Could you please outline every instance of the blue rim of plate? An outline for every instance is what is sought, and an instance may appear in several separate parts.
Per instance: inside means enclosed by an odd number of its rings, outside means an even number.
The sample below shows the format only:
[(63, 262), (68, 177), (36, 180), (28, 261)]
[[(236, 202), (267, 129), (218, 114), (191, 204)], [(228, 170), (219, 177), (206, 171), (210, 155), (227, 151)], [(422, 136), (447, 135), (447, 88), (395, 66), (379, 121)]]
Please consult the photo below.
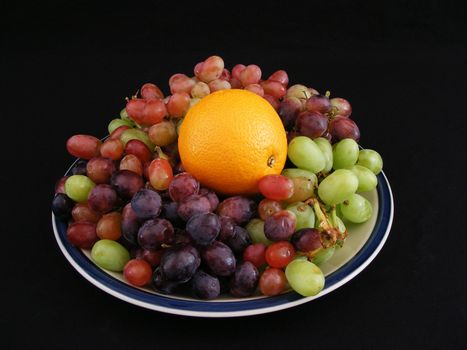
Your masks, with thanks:
[[(178, 299), (173, 297), (150, 293), (131, 286), (113, 277), (98, 267), (79, 249), (71, 245), (68, 241), (66, 235), (67, 224), (59, 220), (52, 214), (52, 222), (56, 240), (62, 252), (74, 268), (84, 277), (93, 284), (104, 291), (120, 299), (135, 305), (149, 309), (173, 314), (200, 317), (233, 317), (253, 315), (277, 311), (299, 305), (323, 296), (346, 283), (363, 270), (378, 254), (388, 237), (392, 223), (394, 210), (394, 203), (391, 188), (385, 175), (382, 171), (378, 176), (378, 184), (377, 188), (379, 208), (375, 225), (370, 236), (364, 245), (354, 257), (337, 270), (326, 277), (324, 289), (318, 295), (311, 297), (304, 297), (294, 292), (288, 292), (277, 296), (260, 298), (250, 300), (226, 301), (210, 301)], [(72, 168), (76, 161), (67, 172)]]

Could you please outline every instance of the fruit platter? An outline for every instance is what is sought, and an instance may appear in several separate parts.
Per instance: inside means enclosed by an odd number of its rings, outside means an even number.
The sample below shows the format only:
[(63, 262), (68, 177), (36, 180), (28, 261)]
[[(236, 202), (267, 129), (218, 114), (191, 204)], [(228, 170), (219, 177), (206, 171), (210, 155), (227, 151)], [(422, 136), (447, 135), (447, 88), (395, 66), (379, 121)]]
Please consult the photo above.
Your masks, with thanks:
[(146, 83), (132, 96), (123, 99), (119, 116), (108, 123), (108, 136), (102, 139), (78, 133), (67, 140), (66, 149), (76, 159), (56, 185), (52, 205), (52, 222), (56, 240), (65, 257), (82, 276), (104, 291), (130, 303), (154, 310), (183, 315), (210, 317), (244, 316), (275, 311), (301, 304), (324, 295), (346, 283), (366, 267), (380, 251), (389, 233), (393, 215), (393, 201), (389, 183), (383, 171), (383, 159), (377, 151), (359, 146), (360, 131), (352, 116), (352, 107), (349, 101), (301, 84), (289, 84), (289, 77), (285, 70), (278, 70), (266, 77), (259, 66), (238, 64), (229, 71), (220, 56), (212, 56), (194, 66), (194, 75), (174, 74), (169, 79), (170, 94), (166, 95), (154, 83)]

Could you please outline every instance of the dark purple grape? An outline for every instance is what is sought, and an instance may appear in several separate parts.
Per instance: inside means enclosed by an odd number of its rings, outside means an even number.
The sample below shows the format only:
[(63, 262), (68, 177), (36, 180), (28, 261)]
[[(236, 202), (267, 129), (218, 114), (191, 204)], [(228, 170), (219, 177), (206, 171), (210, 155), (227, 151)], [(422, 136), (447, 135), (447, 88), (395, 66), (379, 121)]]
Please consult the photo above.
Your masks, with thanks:
[(232, 250), (235, 254), (241, 254), (245, 250), (247, 246), (251, 244), (251, 239), (246, 229), (240, 226), (235, 226), (234, 231), (234, 235), (227, 242), (227, 244)]
[(157, 217), (161, 210), (162, 201), (160, 195), (156, 192), (152, 190), (148, 189), (140, 189), (134, 196), (131, 201), (131, 205), (134, 211), (139, 218), (145, 220)]
[(72, 210), (73, 209), (75, 204), (73, 200), (69, 198), (66, 194), (62, 193), (57, 193), (54, 197), (52, 203), (52, 210), (55, 216), (61, 220), (65, 221), (70, 219)]
[(145, 249), (151, 250), (155, 250), (160, 248), (162, 244), (169, 244), (173, 242), (174, 238), (174, 229), (172, 225), (169, 221), (164, 219), (157, 218), (148, 220), (141, 226), (139, 230), (137, 239), (140, 246)]
[(296, 128), (298, 132), (302, 135), (312, 138), (316, 138), (321, 136), (327, 131), (328, 125), (328, 118), (324, 115), (317, 112), (303, 111), (305, 112), (300, 113), (296, 121)]
[(287, 241), (291, 237), (295, 230), (296, 223), (296, 219), (295, 215), (291, 212), (287, 210), (281, 210), (266, 218), (264, 225), (264, 231), (265, 235), (269, 240), (276, 241)]
[(88, 204), (91, 209), (99, 213), (104, 214), (109, 212), (114, 209), (116, 205), (118, 200), (116, 191), (108, 184), (99, 184), (93, 188), (89, 194), (88, 199)]
[(201, 188), (199, 191), (199, 195), (204, 196), (208, 199), (211, 205), (211, 211), (213, 211), (214, 212), (217, 208), (219, 204), (219, 200), (217, 194), (213, 191), (209, 189), (205, 188)]
[(178, 142), (175, 142), (173, 143), (163, 147), (162, 148), (163, 153), (169, 157), (169, 161), (173, 167), (174, 166), (180, 161), (178, 160), (180, 160), (178, 148)]
[(296, 119), (302, 108), (302, 103), (299, 99), (294, 97), (295, 98), (287, 98), (282, 101), (278, 110), (279, 115), (285, 128), (288, 129), (292, 128), (295, 124)]
[(219, 296), (220, 292), (220, 283), (218, 278), (210, 275), (201, 270), (199, 270), (194, 276), (192, 280), (192, 291), (195, 297), (203, 299), (213, 299)]
[(197, 249), (190, 245), (173, 247), (166, 250), (162, 257), (160, 265), (163, 275), (169, 280), (183, 283), (191, 279), (200, 265), (201, 260)]
[(235, 231), (234, 230), (236, 226), (235, 222), (232, 218), (224, 216), (220, 216), (221, 230), (220, 228), (219, 239), (220, 240), (225, 243), (235, 235)]
[(71, 175), (86, 175), (87, 161), (82, 159), (81, 159), (79, 160), (78, 160), (71, 170)]
[(132, 208), (130, 202), (122, 209), (122, 220), (121, 224), (122, 230), (122, 234), (123, 238), (134, 245), (138, 244), (137, 243), (137, 237), (139, 229), (141, 225), (140, 221), (136, 214)]
[(193, 242), (191, 238), (187, 233), (185, 230), (179, 228), (175, 228), (175, 232), (174, 245), (183, 245), (192, 244)]
[(332, 108), (331, 103), (328, 97), (323, 95), (312, 95), (306, 102), (306, 109), (311, 112), (317, 112), (323, 114), (329, 113), (330, 112)]
[(139, 175), (131, 171), (127, 170), (121, 170), (113, 173), (111, 179), (111, 184), (114, 188), (119, 196), (125, 199), (131, 199), (144, 185), (143, 178)]
[(169, 194), (171, 199), (176, 202), (180, 202), (192, 195), (198, 193), (200, 185), (198, 181), (190, 174), (186, 172), (184, 172), (175, 176), (170, 183), (169, 188)]
[(245, 297), (250, 296), (255, 293), (258, 284), (259, 278), (259, 274), (258, 270), (252, 263), (248, 261), (244, 261), (236, 267), (235, 273), (232, 277), (230, 283), (230, 290), (231, 294), (237, 297)]
[(216, 214), (212, 213), (203, 213), (191, 217), (188, 221), (186, 225), (186, 231), (196, 245), (206, 246), (212, 243), (216, 239), (219, 234), (221, 226), (220, 219)]
[(188, 197), (183, 200), (179, 205), (177, 211), (178, 215), (185, 221), (189, 220), (192, 216), (203, 213), (211, 212), (211, 204), (206, 197), (195, 194)]
[(202, 255), (203, 261), (212, 273), (219, 276), (229, 276), (235, 271), (236, 265), (236, 260), (234, 255), (232, 251), (228, 246), (223, 243), (218, 241), (214, 241), (211, 245), (207, 247), (202, 250)]
[(294, 246), (297, 251), (310, 252), (322, 247), (321, 238), (320, 232), (316, 229), (312, 228), (304, 228), (294, 233), (291, 239), (291, 242)]
[(177, 289), (180, 285), (180, 284), (181, 283), (168, 280), (164, 275), (161, 268), (159, 266), (154, 272), (153, 276), (153, 280), (152, 280), (154, 288), (158, 291), (167, 294), (173, 294)]
[(221, 202), (218, 207), (217, 210), (218, 215), (223, 216), (231, 217), (235, 221), (237, 225), (241, 225), (247, 223), (251, 219), (255, 212), (256, 208), (255, 202), (245, 197), (239, 196), (233, 196), (235, 197), (230, 197)]
[(174, 175), (179, 174), (185, 172), (185, 170), (182, 163), (180, 162), (176, 164), (173, 168), (173, 173)]
[(162, 204), (162, 208), (160, 216), (167, 219), (168, 220), (175, 226), (180, 226), (184, 223), (183, 222), (179, 216), (177, 211), (178, 209), (178, 203), (176, 202), (167, 202)]
[(329, 126), (329, 132), (332, 137), (332, 142), (334, 143), (346, 138), (350, 138), (356, 141), (358, 141), (360, 137), (360, 132), (358, 127), (352, 119), (345, 117), (335, 117), (330, 121)]

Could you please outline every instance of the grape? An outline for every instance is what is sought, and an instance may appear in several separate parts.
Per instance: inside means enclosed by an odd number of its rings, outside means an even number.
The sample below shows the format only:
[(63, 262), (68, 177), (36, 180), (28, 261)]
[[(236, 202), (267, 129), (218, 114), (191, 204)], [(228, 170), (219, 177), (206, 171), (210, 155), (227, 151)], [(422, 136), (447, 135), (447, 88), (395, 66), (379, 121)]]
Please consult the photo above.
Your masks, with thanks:
[(158, 266), (160, 263), (163, 252), (163, 250), (157, 250), (139, 249), (136, 254), (136, 259), (141, 259), (145, 261), (152, 267)]
[(84, 202), (88, 199), (88, 195), (95, 186), (94, 182), (86, 176), (82, 175), (72, 175), (66, 180), (65, 185), (65, 192), (67, 196), (76, 202)]
[(123, 108), (120, 112), (119, 114), (120, 118), (129, 122), (133, 125), (134, 125), (134, 122), (130, 119), (128, 114), (126, 110), (126, 108)]
[(217, 208), (219, 204), (219, 199), (216, 193), (213, 191), (209, 189), (205, 188), (201, 188), (199, 192), (199, 193), (201, 196), (205, 196), (209, 201), (211, 205), (211, 211), (213, 211), (214, 212)]
[(284, 85), (279, 82), (271, 80), (267, 80), (260, 83), (264, 91), (264, 94), (267, 94), (272, 96), (277, 99), (280, 99), (285, 96), (286, 92), (286, 87), (285, 89)]
[(223, 243), (215, 240), (212, 244), (202, 250), (202, 257), (203, 261), (206, 265), (215, 275), (220, 276), (229, 276), (235, 272), (236, 266), (236, 260), (234, 255), (232, 251), (228, 246)]
[(218, 78), (222, 80), (230, 81), (231, 75), (228, 69), (224, 68), (222, 73), (220, 77)]
[(162, 201), (160, 195), (156, 192), (149, 189), (140, 189), (134, 196), (131, 201), (132, 208), (139, 219), (145, 220), (157, 217), (161, 211)]
[(379, 153), (373, 150), (367, 149), (363, 150), (360, 150), (358, 158), (357, 164), (365, 167), (369, 169), (376, 175), (378, 175), (381, 171), (383, 167), (383, 162), (381, 157)]
[(314, 264), (319, 265), (327, 261), (334, 255), (335, 251), (335, 246), (331, 246), (333, 247), (325, 248), (321, 248), (315, 256), (311, 260)]
[(293, 183), (294, 191), (293, 195), (289, 198), (284, 201), (287, 203), (293, 203), (299, 201), (304, 201), (314, 196), (314, 189), (315, 185), (313, 181), (310, 180), (306, 177), (295, 177), (291, 180)]
[(143, 163), (145, 163), (151, 160), (152, 156), (151, 152), (145, 143), (137, 139), (134, 139), (127, 142), (125, 148), (125, 153), (128, 155), (134, 155)]
[(340, 203), (355, 193), (358, 187), (358, 179), (356, 175), (351, 171), (346, 169), (338, 169), (329, 175), (323, 180), (321, 182), (318, 188), (318, 192), (319, 196), (325, 204), (332, 205), (338, 204)]
[(296, 217), (296, 225), (295, 230), (300, 230), (304, 228), (310, 228), (314, 227), (315, 223), (315, 215), (313, 210), (311, 206), (302, 202), (297, 202), (289, 205), (286, 209), (294, 213)]
[(251, 84), (247, 86), (246, 85), (245, 90), (246, 90), (250, 91), (262, 97), (264, 96), (264, 91), (263, 87), (259, 84)]
[(256, 243), (250, 245), (244, 250), (243, 255), (243, 259), (244, 261), (248, 261), (250, 262), (258, 268), (262, 267), (266, 262), (265, 258), (266, 246), (262, 243)]
[(60, 193), (65, 193), (65, 183), (68, 178), (68, 176), (64, 176), (58, 180), (55, 185), (55, 194)]
[(306, 100), (312, 96), (312, 95), (309, 90), (306, 86), (299, 84), (295, 84), (297, 85), (290, 86), (287, 90), (286, 94), (286, 98), (289, 97), (295, 97), (301, 100)]
[(236, 64), (232, 69), (232, 77), (236, 79), (240, 80), (240, 74), (246, 67), (245, 65), (241, 64)]
[(132, 259), (124, 266), (123, 273), (124, 278), (131, 284), (139, 287), (143, 286), (147, 284), (151, 281), (152, 277), (152, 269), (150, 264), (144, 260), (140, 259)]
[(108, 140), (120, 140), (122, 134), (127, 130), (131, 129), (130, 127), (126, 125), (122, 125), (113, 131), (109, 136)]
[(121, 134), (120, 139), (124, 146), (126, 147), (126, 144), (131, 140), (138, 140), (144, 143), (150, 150), (154, 150), (154, 146), (150, 140), (148, 134), (142, 130), (138, 129), (127, 129)]
[(63, 193), (56, 193), (52, 202), (52, 210), (55, 216), (59, 218), (61, 220), (69, 220), (71, 217), (71, 213), (74, 206), (74, 202), (67, 195)]
[(173, 178), (173, 174), (171, 166), (169, 162), (165, 159), (158, 158), (160, 159), (154, 159), (150, 164), (148, 170), (148, 174), (149, 180), (151, 184), (155, 189), (159, 191), (168, 189), (169, 185)]
[(242, 225), (248, 222), (253, 216), (255, 212), (256, 207), (255, 202), (245, 197), (239, 196), (233, 196), (235, 197), (230, 197), (221, 202), (218, 207), (217, 210), (218, 215), (231, 217), (235, 221), (237, 225)]
[(259, 285), (260, 290), (262, 294), (268, 296), (272, 296), (280, 294), (285, 288), (286, 284), (286, 277), (282, 269), (272, 268), (267, 268), (263, 273), (260, 278)]
[(274, 243), (270, 240), (266, 238), (264, 231), (264, 221), (256, 218), (250, 221), (246, 226), (246, 228), (251, 239), (253, 243), (262, 243), (268, 246)]
[(86, 135), (74, 135), (67, 140), (66, 147), (68, 152), (75, 157), (84, 159), (88, 160), (94, 157), (99, 155), (99, 149), (101, 145), (101, 141), (94, 136)]
[(87, 161), (81, 159), (76, 162), (71, 170), (71, 174), (74, 175), (86, 175), (86, 173)]
[(92, 249), (91, 253), (91, 257), (94, 262), (100, 267), (111, 271), (118, 272), (123, 271), (124, 267), (130, 259), (130, 255), (127, 249), (117, 242), (111, 240), (103, 239), (95, 243)]
[(187, 281), (193, 276), (200, 265), (201, 261), (198, 251), (193, 246), (188, 245), (184, 246), (178, 247), (173, 247), (166, 250), (162, 257), (160, 265), (161, 270), (164, 276), (169, 280), (183, 283)]
[(168, 114), (166, 107), (163, 101), (158, 99), (155, 99), (146, 101), (146, 104), (143, 110), (142, 117), (142, 124), (150, 126), (158, 123), (162, 121)]
[(271, 81), (276, 81), (280, 83), (285, 87), (287, 86), (289, 82), (289, 78), (287, 72), (283, 70), (279, 70), (275, 72), (267, 79)]
[[(171, 95), (169, 99), (167, 104), (167, 108), (168, 114), (172, 117), (176, 118), (183, 117), (187, 112), (190, 106), (190, 97), (189, 93), (185, 92), (178, 92)], [(194, 85), (192, 91), (196, 85)]]
[(160, 217), (166, 218), (168, 220), (174, 225), (176, 226), (180, 226), (182, 225), (182, 221), (177, 212), (178, 208), (178, 203), (176, 202), (168, 202), (162, 204), (161, 212)]
[(67, 238), (73, 246), (83, 249), (90, 249), (95, 243), (98, 239), (96, 232), (96, 226), (94, 223), (86, 222), (79, 222), (77, 223), (73, 223), (68, 226), (67, 231)]
[(220, 284), (218, 278), (210, 275), (201, 270), (199, 270), (193, 277), (191, 284), (192, 284), (192, 291), (195, 297), (203, 299), (213, 299), (219, 296), (220, 292)]
[(224, 62), (222, 58), (218, 56), (211, 56), (205, 60), (202, 64), (200, 68), (199, 73), (197, 76), (200, 80), (206, 83), (210, 83), (209, 82), (219, 78), (222, 74), (224, 69)]
[(247, 86), (251, 84), (254, 84), (259, 83), (262, 73), (260, 68), (256, 65), (247, 65), (243, 70), (242, 69), (238, 77), (243, 86)]
[(288, 151), (288, 155), (293, 164), (300, 168), (316, 173), (322, 171), (326, 165), (325, 158), (319, 147), (309, 138), (305, 136), (298, 136), (292, 140), (289, 144)]
[(289, 97), (283, 99), (279, 106), (278, 113), (282, 121), (285, 128), (288, 129), (295, 125), (296, 119), (302, 108), (302, 102), (296, 97)]
[(208, 84), (205, 83), (200, 81), (201, 82), (197, 82), (193, 87), (191, 91), (191, 96), (194, 98), (200, 98), (200, 99), (210, 94), (211, 91), (210, 90)]
[(137, 191), (139, 191), (144, 185), (142, 177), (135, 173), (131, 171), (127, 170), (120, 170), (113, 173), (111, 179), (111, 184), (114, 188), (119, 196), (125, 199), (129, 199), (133, 197)]
[(125, 239), (132, 244), (136, 245), (138, 232), (140, 227), (140, 223), (139, 219), (134, 211), (131, 206), (131, 203), (129, 203), (122, 209), (122, 220), (121, 224), (122, 234)]
[(298, 259), (293, 261), (286, 267), (285, 274), (288, 282), (293, 289), (298, 293), (304, 296), (312, 296), (318, 294), (323, 289), (325, 281), (323, 273), (315, 264), (303, 259)]
[(232, 90), (233, 89), (241, 89), (242, 87), (242, 85), (239, 79), (235, 78), (231, 78), (230, 82)]
[(283, 208), (281, 203), (277, 201), (265, 198), (265, 199), (261, 200), (261, 201), (258, 206), (258, 212), (261, 219), (264, 220), (268, 217), (279, 211), (281, 211)]
[(96, 230), (97, 236), (101, 239), (118, 240), (121, 236), (121, 222), (122, 220), (120, 212), (112, 212), (102, 216), (102, 218), (97, 222)]
[(169, 157), (169, 161), (172, 166), (173, 166), (177, 165), (180, 161), (178, 146), (178, 142), (176, 141), (168, 145), (162, 147), (162, 150), (165, 155)]
[(119, 166), (119, 170), (128, 170), (133, 172), (141, 176), (143, 175), (143, 166), (141, 162), (138, 157), (132, 154), (127, 154), (120, 162)]
[(167, 120), (151, 126), (148, 132), (149, 137), (152, 143), (153, 143), (157, 146), (166, 146), (176, 141), (177, 137), (176, 128), (173, 122)]
[(118, 139), (107, 139), (102, 145), (100, 149), (100, 155), (103, 157), (111, 159), (115, 161), (121, 158), (124, 150), (122, 142)]
[(276, 241), (282, 241), (288, 240), (295, 230), (296, 222), (296, 217), (291, 211), (283, 210), (276, 213), (266, 219), (264, 225), (264, 231), (265, 235), (269, 240)]
[(311, 112), (317, 112), (322, 114), (326, 114), (330, 112), (332, 107), (329, 98), (326, 96), (318, 94), (319, 95), (312, 95), (306, 102), (306, 109)]
[(283, 268), (288, 265), (289, 262), (293, 259), (295, 255), (295, 251), (294, 247), (291, 243), (284, 241), (279, 241), (281, 242), (276, 242), (271, 245), (266, 249), (265, 256), (266, 261), (269, 266), (276, 268)]
[(109, 134), (110, 134), (118, 128), (124, 125), (128, 126), (129, 127), (133, 127), (133, 125), (130, 121), (121, 119), (119, 118), (118, 118), (111, 120), (111, 121), (108, 125), (108, 130)]
[(234, 235), (227, 241), (227, 245), (231, 248), (234, 253), (238, 254), (242, 254), (246, 247), (251, 244), (251, 239), (246, 229), (240, 226), (235, 226), (234, 231)]
[(269, 199), (279, 201), (284, 200), (289, 198), (293, 195), (294, 191), (294, 185), (292, 181), (288, 178), (284, 176), (280, 175), (266, 175), (259, 180), (258, 185), (259, 190), (262, 195)]
[(224, 80), (219, 79), (215, 79), (215, 80), (209, 82), (208, 86), (211, 92), (213, 92), (221, 90), (231, 89), (231, 86), (229, 82)]
[(236, 268), (235, 272), (230, 281), (230, 290), (231, 294), (237, 297), (244, 297), (252, 295), (255, 291), (257, 287), (259, 279), (259, 273), (256, 267), (252, 263), (245, 261), (240, 264)]
[(312, 111), (304, 111), (299, 114), (296, 120), (295, 126), (298, 132), (303, 135), (313, 139), (321, 136), (327, 131), (328, 127), (328, 118), (324, 115), (320, 113)]
[(332, 108), (333, 115), (336, 117), (344, 117), (348, 118), (351, 114), (352, 112), (352, 108), (349, 102), (345, 99), (336, 97), (337, 98), (334, 98), (330, 99), (330, 101)]
[(352, 139), (347, 138), (340, 141), (333, 146), (333, 169), (349, 168), (353, 166), (357, 161), (359, 154), (359, 148), (357, 143)]
[(232, 218), (223, 216), (219, 216), (220, 222), (220, 227), (219, 240), (225, 243), (231, 238), (235, 235), (235, 222)]
[(155, 85), (151, 83), (146, 83), (141, 87), (140, 91), (142, 98), (147, 100), (152, 99), (162, 99), (165, 97), (164, 96), (161, 90)]
[(272, 96), (264, 93), (263, 98), (267, 100), (275, 110), (278, 110), (279, 106), (280, 108), (280, 104), (279, 100)]
[(176, 202), (179, 202), (183, 200), (193, 194), (197, 194), (199, 190), (200, 186), (199, 182), (190, 174), (186, 172), (178, 174), (174, 177), (169, 186), (169, 194), (171, 199)]
[(325, 159), (325, 166), (323, 170), (321, 170), (325, 173), (329, 173), (331, 171), (333, 164), (333, 150), (329, 140), (323, 137), (319, 137), (314, 139), (315, 144), (319, 147), (323, 154)]
[(349, 138), (354, 139), (352, 140), (358, 141), (360, 137), (360, 132), (358, 127), (353, 120), (343, 117), (334, 117), (329, 123), (329, 131), (332, 136), (333, 143), (342, 139)]
[(190, 93), (192, 89), (196, 82), (195, 81), (184, 74), (177, 73), (177, 74), (172, 75), (169, 80), (169, 84), (171, 93), (173, 94), (181, 92)]
[(130, 118), (135, 122), (139, 124), (142, 124), (143, 120), (143, 112), (146, 105), (146, 101), (143, 99), (133, 98), (127, 102), (125, 109), (129, 118)]
[(350, 222), (357, 223), (362, 223), (368, 220), (372, 215), (372, 206), (370, 202), (365, 198), (358, 194), (353, 194), (343, 202), (340, 206), (341, 211), (345, 219), (349, 220)]
[(105, 184), (101, 184), (94, 187), (89, 194), (88, 199), (88, 204), (91, 209), (101, 214), (107, 213), (111, 211), (115, 207), (117, 203), (117, 194), (115, 190), (109, 185)]
[(178, 208), (177, 213), (184, 221), (188, 221), (191, 217), (198, 214), (207, 213), (211, 211), (211, 204), (206, 197), (199, 195), (196, 194), (189, 196), (180, 202)]
[(360, 165), (354, 165), (350, 170), (357, 176), (359, 185), (358, 184), (357, 192), (365, 192), (370, 191), (376, 188), (378, 181), (376, 175), (369, 169)]
[(163, 275), (162, 270), (159, 266), (155, 271), (153, 275), (153, 280), (152, 280), (154, 288), (158, 291), (168, 294), (173, 294), (180, 285), (180, 282), (170, 281)]
[(186, 231), (191, 238), (195, 244), (203, 246), (209, 245), (216, 239), (219, 234), (221, 227), (221, 223), (219, 218), (216, 214), (210, 213), (203, 213), (191, 217), (188, 221), (186, 225)]
[(109, 183), (111, 175), (115, 170), (115, 166), (112, 160), (107, 158), (99, 157), (94, 157), (88, 161), (86, 168), (87, 175), (94, 183), (99, 184)]
[(307, 253), (310, 252), (314, 252), (314, 251), (322, 248), (321, 235), (320, 231), (314, 228), (303, 228), (294, 233), (291, 239), (291, 241), (295, 248), (299, 251)]
[(77, 203), (74, 207), (71, 212), (74, 222), (87, 222), (96, 223), (100, 220), (101, 216), (102, 215), (98, 213), (90, 208), (88, 203), (86, 202), (84, 203)]
[(144, 249), (152, 250), (156, 250), (160, 248), (162, 244), (169, 244), (173, 242), (174, 238), (174, 230), (172, 225), (169, 221), (164, 219), (157, 218), (148, 220), (141, 226), (138, 232), (137, 239), (140, 246)]
[(292, 179), (295, 178), (299, 177), (303, 177), (307, 179), (309, 181), (315, 186), (318, 184), (318, 180), (316, 175), (312, 172), (307, 170), (296, 168), (287, 168), (282, 171), (281, 175), (285, 176)]

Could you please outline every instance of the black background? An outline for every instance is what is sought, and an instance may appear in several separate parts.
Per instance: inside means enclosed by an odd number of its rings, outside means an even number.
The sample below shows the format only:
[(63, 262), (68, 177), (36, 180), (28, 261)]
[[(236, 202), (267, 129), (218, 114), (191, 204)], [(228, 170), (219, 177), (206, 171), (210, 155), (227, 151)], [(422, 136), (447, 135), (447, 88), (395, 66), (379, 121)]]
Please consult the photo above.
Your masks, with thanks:
[[(24, 3), (7, 5), (2, 11), (1, 73), (2, 95), (2, 206), (1, 230), (3, 246), (1, 340), (9, 348), (210, 348), (286, 348), (309, 349), (336, 348), (465, 348), (467, 323), (466, 296), (466, 160), (465, 147), (466, 117), (467, 12), (464, 1), (313, 2), (254, 5), (250, 3), (166, 4), (159, 2), (97, 5), (80, 1), (52, 5), (41, 1), (33, 5)], [(267, 75), (280, 68), (287, 69), (292, 83), (300, 83), (350, 99), (354, 110), (353, 117), (362, 131), (361, 145), (380, 151), (395, 197), (395, 222), (386, 245), (371, 265), (350, 283), (328, 295), (303, 306), (271, 314), (239, 319), (197, 319), (173, 316), (141, 309), (109, 296), (80, 277), (61, 254), (53, 238), (49, 209), (55, 183), (73, 159), (65, 152), (65, 140), (76, 132), (104, 136), (108, 121), (118, 115), (125, 99), (146, 82), (153, 82), (167, 90), (168, 77), (175, 72), (191, 73), (194, 64), (213, 54), (221, 55), (230, 69), (236, 63), (257, 63)]]

